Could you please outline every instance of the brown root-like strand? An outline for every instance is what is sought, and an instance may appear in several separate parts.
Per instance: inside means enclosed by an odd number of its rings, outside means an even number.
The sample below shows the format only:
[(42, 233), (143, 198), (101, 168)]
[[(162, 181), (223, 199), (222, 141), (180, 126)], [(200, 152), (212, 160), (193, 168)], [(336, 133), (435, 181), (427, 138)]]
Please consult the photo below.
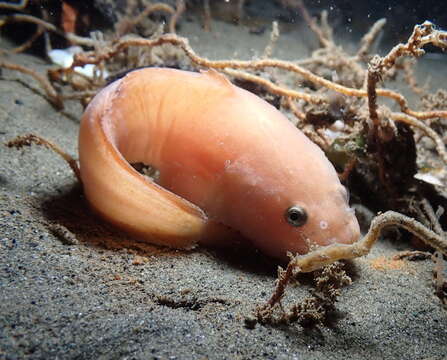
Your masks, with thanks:
[(73, 33), (66, 33), (57, 28), (56, 26), (48, 22), (38, 18), (30, 15), (20, 14), (13, 14), (15, 15), (10, 15), (0, 20), (0, 27), (5, 24), (11, 22), (26, 22), (33, 23), (42, 27), (46, 30), (53, 32), (65, 38), (69, 41), (76, 44), (81, 45), (89, 46), (94, 47), (97, 43), (97, 41), (93, 39), (76, 35)]
[(389, 226), (397, 226), (410, 232), (427, 244), (431, 246), (442, 254), (447, 256), (447, 238), (436, 233), (426, 227), (414, 219), (393, 211), (388, 211), (384, 213), (376, 216), (372, 221), (368, 232), (362, 239), (355, 243), (350, 245), (342, 244), (335, 244), (320, 248), (307, 254), (292, 256), (285, 270), (279, 269), (278, 274), (278, 279), (275, 290), (271, 297), (261, 309), (271, 309), (275, 304), (280, 303), (286, 288), (295, 273), (304, 272), (311, 272), (317, 270), (341, 260), (354, 259), (368, 254), (374, 244), (378, 239), (382, 230)]
[(291, 261), (295, 267), (299, 268), (301, 272), (310, 272), (339, 260), (353, 259), (368, 254), (372, 247), (379, 237), (382, 230), (388, 226), (397, 226), (406, 230), (412, 233), (428, 245), (441, 252), (442, 254), (447, 255), (447, 240), (426, 227), (414, 219), (393, 211), (388, 211), (375, 217), (371, 223), (368, 233), (360, 240), (352, 245), (336, 244), (321, 248), (305, 255), (297, 256)]
[(133, 18), (126, 18), (121, 21), (117, 26), (117, 35), (120, 36), (129, 32), (151, 14), (155, 12), (165, 12), (171, 15), (175, 14), (175, 10), (167, 4), (161, 3), (157, 3), (153, 4), (149, 4), (140, 14)]
[(223, 72), (236, 78), (242, 79), (256, 83), (262, 86), (272, 93), (290, 98), (297, 99), (301, 99), (307, 102), (315, 104), (320, 104), (324, 102), (324, 100), (321, 96), (313, 95), (308, 93), (295, 91), (295, 90), (288, 89), (282, 86), (277, 85), (270, 81), (262, 77), (245, 72), (229, 69), (224, 69)]
[(384, 18), (377, 20), (370, 29), (362, 38), (360, 42), (360, 47), (358, 51), (356, 56), (361, 59), (365, 59), (371, 48), (374, 42), (383, 28), (386, 24), (386, 20), (387, 19)]
[(28, 0), (20, 0), (19, 2), (13, 3), (5, 1), (0, 1), (0, 8), (16, 10), (21, 10), (25, 8), (28, 4)]
[(176, 25), (178, 20), (182, 14), (186, 9), (186, 5), (184, 0), (177, 0), (176, 3), (176, 10), (172, 17), (171, 18), (169, 24), (169, 32), (175, 34), (176, 30)]
[(80, 183), (82, 183), (79, 167), (77, 161), (70, 155), (63, 150), (57, 145), (48, 140), (36, 135), (32, 134), (26, 134), (28, 135), (19, 136), (7, 142), (5, 146), (19, 148), (33, 144), (43, 146), (53, 151), (62, 157), (68, 164), (74, 173)]
[(419, 120), (407, 114), (401, 113), (393, 112), (388, 114), (393, 121), (402, 122), (419, 129), (427, 136), (431, 138), (435, 144), (436, 150), (444, 162), (447, 165), (447, 153), (445, 145), (443, 141), (439, 135), (432, 129), (427, 125)]
[(12, 63), (0, 60), (0, 68), (4, 68), (6, 69), (18, 71), (31, 76), (37, 81), (38, 81), (44, 90), (49, 100), (54, 107), (58, 110), (64, 109), (63, 101), (58, 93), (47, 79), (40, 74), (31, 69), (27, 67)]
[[(79, 54), (75, 56), (75, 65), (83, 65), (87, 63), (97, 64), (106, 59), (112, 57), (130, 46), (151, 47), (159, 46), (168, 43), (180, 47), (190, 59), (196, 64), (203, 67), (222, 70), (230, 68), (237, 69), (245, 69), (260, 70), (265, 68), (272, 67), (292, 72), (315, 84), (348, 96), (359, 97), (368, 97), (367, 90), (351, 88), (326, 79), (317, 75), (297, 64), (286, 61), (274, 59), (262, 59), (249, 61), (233, 60), (210, 60), (206, 58), (198, 56), (190, 46), (188, 40), (173, 34), (166, 34), (154, 39), (132, 38), (121, 39), (115, 43), (108, 51), (105, 51), (100, 54), (90, 53)], [(419, 119), (427, 119), (436, 117), (447, 118), (447, 111), (436, 111), (420, 112), (409, 109), (408, 104), (404, 97), (400, 94), (394, 91), (388, 89), (376, 88), (377, 95), (390, 98), (399, 104), (401, 111)]]

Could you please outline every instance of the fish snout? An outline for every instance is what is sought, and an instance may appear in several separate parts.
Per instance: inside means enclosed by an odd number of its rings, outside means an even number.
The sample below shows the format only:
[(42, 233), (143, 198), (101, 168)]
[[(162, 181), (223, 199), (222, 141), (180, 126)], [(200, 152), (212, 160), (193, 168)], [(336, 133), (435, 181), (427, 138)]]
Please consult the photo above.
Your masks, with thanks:
[(340, 222), (338, 222), (338, 226), (334, 226), (331, 235), (327, 237), (325, 242), (327, 245), (336, 243), (345, 244), (350, 244), (354, 243), (358, 241), (361, 235), (360, 228), (358, 221), (355, 215), (353, 210), (344, 215), (344, 219)]
[(342, 240), (341, 242), (349, 244), (354, 243), (358, 241), (361, 235), (360, 228), (358, 221), (354, 213), (354, 211), (353, 211), (348, 214), (345, 225), (343, 231)]

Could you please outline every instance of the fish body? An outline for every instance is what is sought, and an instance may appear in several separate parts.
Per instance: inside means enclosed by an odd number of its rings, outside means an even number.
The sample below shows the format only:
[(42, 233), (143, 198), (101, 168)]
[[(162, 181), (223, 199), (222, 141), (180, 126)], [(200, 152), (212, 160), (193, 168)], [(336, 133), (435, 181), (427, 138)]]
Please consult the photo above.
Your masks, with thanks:
[[(222, 75), (214, 71), (196, 73), (164, 68), (148, 68), (132, 72), (103, 89), (89, 105), (82, 119), (79, 140), (81, 176), (86, 196), (91, 206), (107, 220), (144, 241), (180, 248), (191, 247), (198, 243), (211, 244), (231, 243), (231, 239), (240, 234), (263, 252), (277, 258), (286, 258), (287, 251), (304, 254), (314, 245), (322, 246), (334, 243), (351, 243), (357, 241), (360, 235), (358, 223), (353, 212), (349, 207), (346, 191), (340, 183), (335, 170), (322, 151), (276, 109), (259, 97), (232, 84)], [(153, 165), (160, 173), (157, 184), (134, 170), (129, 163), (140, 163)]]

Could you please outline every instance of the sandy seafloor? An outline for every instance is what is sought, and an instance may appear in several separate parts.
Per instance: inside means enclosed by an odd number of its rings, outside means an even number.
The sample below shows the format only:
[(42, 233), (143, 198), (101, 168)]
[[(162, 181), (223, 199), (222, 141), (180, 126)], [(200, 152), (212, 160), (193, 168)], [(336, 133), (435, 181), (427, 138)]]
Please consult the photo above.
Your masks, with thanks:
[[(391, 263), (384, 270), (372, 265), (386, 263), (398, 251), (411, 248), (408, 244), (381, 240), (368, 257), (353, 261), (349, 269), (353, 284), (343, 289), (338, 305), (338, 318), (333, 327), (306, 330), (297, 325), (286, 327), (257, 326), (253, 329), (245, 328), (243, 318), (259, 304), (267, 300), (272, 291), (276, 273), (274, 262), (252, 251), (224, 251), (199, 248), (188, 252), (158, 248), (137, 243), (91, 214), (84, 200), (81, 189), (68, 166), (52, 152), (38, 147), (19, 151), (1, 146), (0, 152), (0, 358), (15, 359), (208, 359), (445, 359), (447, 352), (447, 313), (434, 293), (431, 261)], [(65, 111), (56, 112), (45, 99), (39, 86), (27, 76), (4, 70), (0, 80), (0, 143), (19, 135), (32, 132), (52, 140), (74, 155), (77, 151), (77, 134), (82, 108), (69, 102)], [(242, 27), (214, 22), (213, 33), (203, 33), (196, 23), (184, 22), (181, 34), (189, 36), (193, 47), (200, 53), (214, 58), (237, 57), (249, 58), (261, 52), (270, 34), (252, 35)], [(307, 44), (296, 39), (311, 37), (297, 30), (281, 35), (275, 57), (290, 58), (308, 56)], [(15, 55), (8, 59), (44, 73), (48, 65), (41, 59), (28, 55)], [(49, 224), (61, 224), (73, 232), (79, 240), (67, 245), (49, 230)], [(307, 287), (291, 287), (288, 293), (299, 299), (307, 295)], [(427, 68), (444, 67), (430, 63)]]

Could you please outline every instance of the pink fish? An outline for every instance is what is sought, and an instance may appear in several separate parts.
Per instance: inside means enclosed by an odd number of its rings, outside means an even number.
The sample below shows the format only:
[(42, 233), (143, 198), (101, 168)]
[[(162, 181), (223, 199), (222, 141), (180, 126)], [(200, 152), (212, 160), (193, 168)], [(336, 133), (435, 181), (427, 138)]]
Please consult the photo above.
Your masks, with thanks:
[[(359, 226), (353, 210), (349, 206), (347, 192), (340, 182), (335, 170), (322, 151), (270, 104), (253, 94), (233, 85), (222, 75), (214, 71), (197, 73), (161, 68), (147, 68), (132, 72), (103, 89), (91, 102), (82, 119), (79, 140), (81, 176), (86, 196), (93, 209), (105, 219), (143, 241), (179, 248), (189, 248), (199, 244), (234, 244), (233, 240), (240, 234), (263, 252), (277, 258), (286, 259), (287, 252), (306, 254), (312, 247), (340, 243), (354, 243), (360, 236)], [(158, 169), (160, 174), (157, 183), (137, 172), (129, 163), (147, 163)]]

